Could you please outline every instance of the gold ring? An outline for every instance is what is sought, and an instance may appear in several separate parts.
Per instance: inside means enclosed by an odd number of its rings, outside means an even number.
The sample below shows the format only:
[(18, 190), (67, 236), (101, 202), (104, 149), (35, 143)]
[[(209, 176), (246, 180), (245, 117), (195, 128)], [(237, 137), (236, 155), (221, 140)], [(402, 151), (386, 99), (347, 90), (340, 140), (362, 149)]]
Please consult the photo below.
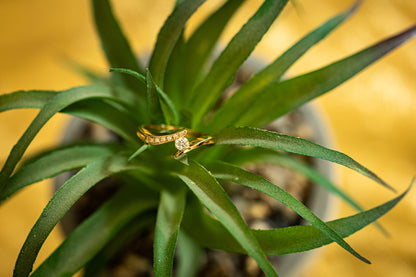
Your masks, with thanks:
[(148, 144), (154, 145), (158, 145), (174, 141), (176, 147), (178, 151), (172, 156), (176, 158), (203, 145), (213, 144), (214, 142), (213, 138), (202, 133), (198, 132), (182, 127), (175, 126), (162, 124), (152, 124), (150, 125), (142, 125), (139, 129), (137, 133), (138, 137)]

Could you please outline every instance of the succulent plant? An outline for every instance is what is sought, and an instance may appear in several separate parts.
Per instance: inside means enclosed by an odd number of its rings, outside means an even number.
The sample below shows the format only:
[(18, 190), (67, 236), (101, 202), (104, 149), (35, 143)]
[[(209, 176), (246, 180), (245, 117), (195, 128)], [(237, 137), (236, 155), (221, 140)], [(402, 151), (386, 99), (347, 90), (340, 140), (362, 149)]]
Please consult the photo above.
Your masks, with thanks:
[[(345, 154), (323, 147), (305, 139), (260, 129), (274, 120), (338, 86), (409, 39), (416, 34), (415, 26), (338, 61), (300, 76), (282, 78), (286, 71), (305, 53), (345, 21), (358, 8), (359, 2), (346, 11), (330, 19), (301, 39), (272, 62), (253, 76), (230, 97), (220, 101), (224, 92), (234, 79), (236, 73), (286, 5), (288, 0), (265, 0), (244, 26), (240, 29), (217, 57), (213, 57), (220, 35), (244, 0), (229, 0), (215, 11), (189, 36), (183, 35), (188, 18), (206, 1), (202, 0), (179, 0), (160, 31), (148, 66), (144, 68), (139, 58), (133, 53), (114, 16), (108, 0), (92, 0), (95, 24), (112, 72), (109, 79), (97, 79), (94, 84), (72, 88), (64, 91), (19, 91), (0, 96), (0, 111), (23, 108), (36, 108), (41, 110), (9, 154), (0, 176), (0, 201), (2, 202), (24, 187), (67, 171), (78, 170), (53, 196), (27, 237), (16, 262), (14, 276), (30, 276), (39, 250), (53, 228), (76, 201), (93, 186), (105, 178), (115, 175), (124, 182), (113, 196), (75, 229), (57, 249), (33, 272), (31, 276), (66, 276), (74, 274), (84, 267), (93, 272), (101, 266), (100, 253), (116, 237), (123, 237), (126, 230), (136, 230), (154, 225), (154, 276), (171, 276), (179, 232), (184, 236), (178, 256), (181, 262), (191, 258), (196, 248), (203, 247), (246, 254), (252, 257), (268, 277), (278, 275), (266, 256), (306, 251), (334, 242), (362, 261), (370, 263), (343, 240), (349, 235), (374, 222), (397, 204), (406, 192), (385, 203), (366, 211), (339, 189), (326, 180), (321, 182), (327, 189), (345, 199), (359, 210), (356, 215), (325, 223), (293, 196), (264, 178), (248, 171), (241, 166), (241, 161), (259, 161), (266, 159), (298, 170), (307, 166), (288, 152), (327, 160), (351, 168), (389, 189), (395, 190), (372, 172)], [(120, 136), (120, 142), (102, 144), (89, 142), (57, 148), (30, 159), (17, 168), (28, 146), (46, 122), (60, 112), (89, 120), (105, 127)], [(274, 198), (295, 211), (312, 225), (265, 230), (253, 230), (249, 228), (222, 186), (223, 179), (257, 190)], [(142, 141), (137, 135), (138, 127), (149, 126), (179, 126), (209, 135), (210, 144), (174, 158), (174, 143), (156, 144)], [(198, 262), (183, 262), (184, 272), (194, 272)], [(324, 179), (313, 168), (308, 168), (307, 178)], [(185, 150), (189, 146), (186, 141), (182, 141)]]

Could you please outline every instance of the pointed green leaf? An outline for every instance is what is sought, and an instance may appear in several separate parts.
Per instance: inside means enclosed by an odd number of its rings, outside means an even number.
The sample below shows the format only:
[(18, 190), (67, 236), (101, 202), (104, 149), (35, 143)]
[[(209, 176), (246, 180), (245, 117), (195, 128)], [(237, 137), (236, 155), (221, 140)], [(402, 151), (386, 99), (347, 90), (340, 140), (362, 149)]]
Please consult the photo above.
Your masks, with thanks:
[(191, 16), (206, 0), (184, 0), (179, 3), (174, 9), (165, 22), (158, 35), (157, 41), (150, 61), (150, 70), (153, 74), (155, 83), (163, 87), (165, 70), (172, 51), (187, 21)]
[(219, 145), (223, 144), (230, 145), (248, 145), (265, 148), (284, 151), (323, 159), (348, 167), (386, 187), (394, 191), (395, 190), (367, 168), (363, 166), (347, 155), (324, 147), (307, 140), (269, 131), (253, 128), (244, 127), (246, 128), (228, 128), (223, 130), (215, 136), (215, 143)]
[(173, 262), (179, 230), (185, 206), (186, 190), (180, 189), (179, 190), (173, 191), (163, 190), (161, 193), (156, 222), (154, 237), (154, 272), (156, 277), (172, 276)]
[(156, 86), (154, 82), (151, 74), (149, 70), (147, 68), (146, 70), (146, 80), (147, 94), (146, 92), (147, 100), (148, 112), (151, 123), (155, 124), (156, 123), (163, 123), (165, 122), (163, 113), (161, 107), (158, 94), (156, 88)]
[[(225, 162), (229, 162), (233, 164), (242, 165), (248, 163), (270, 163), (282, 166), (290, 169), (301, 174), (311, 180), (314, 184), (318, 185), (344, 200), (346, 202), (358, 211), (364, 211), (364, 209), (344, 191), (334, 184), (317, 170), (308, 164), (297, 159), (291, 155), (267, 149), (252, 148), (248, 149), (239, 149), (238, 151), (234, 151), (229, 155), (226, 156)], [(373, 223), (384, 235), (389, 236), (389, 234), (382, 225), (377, 222)]]
[(241, 65), (247, 58), (280, 13), (288, 0), (265, 0), (263, 4), (244, 26), (239, 31), (230, 42), (215, 62), (206, 77), (196, 86), (190, 103), (191, 109), (194, 113), (193, 124), (194, 127), (198, 126), (208, 111), (217, 101), (226, 87), (232, 83), (234, 76)]
[(181, 101), (183, 92), (181, 81), (182, 78), (187, 78), (184, 75), (184, 60), (187, 54), (184, 50), (185, 40), (184, 35), (184, 31), (182, 31), (177, 40), (168, 61), (164, 77), (164, 90), (168, 93), (172, 100), (174, 100), (177, 105), (182, 105)]
[(242, 149), (238, 151), (234, 151), (229, 156), (228, 154), (225, 161), (234, 164), (241, 165), (249, 163), (269, 163), (279, 165), (290, 169), (303, 175), (313, 182), (313, 183), (318, 185), (341, 198), (346, 202), (359, 211), (363, 211), (363, 209), (360, 205), (323, 175), (312, 167), (290, 155), (285, 154), (271, 150), (255, 148), (249, 149)]
[(114, 101), (119, 101), (118, 96), (116, 91), (104, 85), (91, 85), (89, 86), (85, 86), (75, 87), (58, 93), (46, 104), (43, 107), (11, 151), (1, 172), (0, 173), (0, 188), (4, 188), (6, 181), (12, 173), (16, 165), (33, 139), (40, 130), (52, 116), (66, 108), (72, 104), (83, 100), (96, 98), (107, 99)]
[(233, 1), (227, 1), (216, 11), (206, 19), (190, 37), (186, 44), (184, 52), (186, 53), (185, 57), (185, 62), (182, 67), (184, 72), (182, 73), (181, 87), (183, 98), (181, 101), (188, 101), (188, 96), (194, 87), (196, 83), (200, 80), (200, 76), (205, 65), (212, 53), (220, 36), (231, 18), (245, 0), (235, 0)]
[[(330, 243), (334, 242), (315, 227), (302, 225), (268, 230), (252, 230), (267, 255), (279, 255), (306, 251), (321, 247)], [(201, 246), (230, 252), (245, 253), (245, 250), (241, 247), (220, 222), (209, 216), (197, 205), (192, 205), (193, 208), (186, 209), (183, 221), (183, 226), (187, 234), (198, 242)], [(327, 224), (343, 237), (347, 237), (375, 221), (388, 212), (404, 197), (411, 187), (411, 185), (404, 193), (389, 201), (372, 209), (357, 214), (352, 216), (328, 222)], [(200, 226), (196, 229), (194, 226)]]
[(191, 161), (189, 166), (183, 166), (182, 171), (176, 173), (187, 185), (199, 199), (219, 220), (224, 226), (247, 252), (250, 256), (254, 258), (262, 270), (269, 276), (277, 276), (277, 275), (252, 233), (233, 204), (224, 190), (206, 169), (196, 163)]
[[(173, 102), (169, 97), (158, 85), (153, 82), (153, 84), (155, 87), (158, 94), (158, 95), (162, 101), (162, 103), (167, 107), (162, 111), (167, 110), (164, 114), (168, 121), (175, 125), (179, 124), (179, 114)], [(134, 77), (143, 83), (146, 84), (146, 77), (139, 73), (132, 70), (127, 69), (123, 68), (112, 68), (111, 67), (110, 72), (116, 72), (128, 74)]]
[[(107, 57), (107, 59), (111, 67), (121, 67), (130, 69), (138, 72), (142, 72), (142, 68), (139, 64), (138, 59), (133, 53), (128, 42), (123, 33), (113, 13), (109, 0), (91, 0), (94, 15), (95, 25), (101, 41), (102, 46)], [(135, 92), (144, 92), (143, 88), (132, 79), (127, 76), (121, 76), (122, 82), (129, 88)]]
[(301, 39), (286, 51), (272, 63), (256, 74), (223, 104), (215, 114), (213, 119), (209, 124), (208, 130), (221, 129), (230, 126), (240, 118), (253, 103), (253, 102), (270, 84), (278, 83), (285, 72), (312, 47), (323, 39), (334, 30), (350, 16), (357, 8), (360, 2), (356, 2), (351, 8), (344, 12), (329, 20), (308, 34)]
[(260, 191), (272, 197), (290, 208), (321, 231), (323, 233), (353, 255), (364, 262), (370, 264), (370, 261), (363, 257), (358, 253), (346, 242), (341, 238), (342, 237), (326, 224), (313, 213), (302, 203), (289, 193), (283, 189), (267, 180), (253, 173), (244, 170), (236, 166), (224, 163), (216, 163), (208, 167), (208, 168), (216, 178), (228, 180)]
[(89, 164), (66, 182), (55, 194), (49, 202), (28, 235), (16, 262), (13, 276), (17, 277), (24, 276), (28, 276), (32, 270), (33, 264), (42, 245), (54, 227), (75, 202), (89, 189), (94, 185), (105, 178), (119, 172), (129, 170), (140, 168), (138, 164), (127, 164), (127, 158), (119, 155), (114, 155), (110, 157), (99, 159)]
[(139, 214), (149, 209), (157, 207), (157, 196), (135, 186), (125, 186), (114, 196), (88, 218), (76, 229), (65, 240), (35, 271), (31, 276), (68, 276), (74, 274), (85, 265), (85, 263), (91, 259), (117, 234), (119, 230)]
[(136, 71), (127, 68), (113, 67), (115, 68), (110, 68), (109, 72), (115, 72), (127, 74), (134, 77), (138, 80), (143, 84), (146, 84), (146, 77), (140, 73)]
[(131, 155), (128, 159), (128, 161), (130, 161), (138, 156), (143, 152), (149, 148), (150, 146), (149, 144), (145, 144), (143, 145)]
[(122, 249), (128, 245), (137, 238), (137, 234), (141, 232), (154, 226), (155, 217), (154, 213), (148, 212), (144, 214), (140, 214), (132, 220), (116, 234), (110, 242), (106, 244), (104, 248), (98, 252), (94, 258), (88, 262), (84, 268), (84, 272), (83, 276), (94, 277), (101, 275), (108, 265), (111, 265), (111, 261), (118, 258), (118, 254)]
[(130, 111), (127, 110), (120, 106), (115, 106), (99, 99), (91, 99), (76, 103), (75, 103), (61, 111), (62, 112), (97, 123), (107, 128), (124, 139), (132, 145), (135, 146), (139, 145), (139, 140), (136, 134), (137, 126), (144, 121), (136, 121)]
[(8, 184), (5, 190), (1, 191), (0, 196), (0, 203), (16, 192), (25, 187), (45, 179), (53, 177), (61, 173), (80, 168), (97, 159), (107, 156), (113, 155), (119, 151), (121, 147), (114, 145), (77, 145), (54, 150), (33, 159), (27, 163), (20, 169), (9, 179)]
[(57, 94), (57, 91), (53, 91), (29, 90), (31, 91), (18, 91), (11, 93), (0, 95), (0, 113), (5, 111), (14, 109), (31, 108), (42, 108), (46, 102), (47, 102)]
[(263, 126), (278, 117), (321, 95), (329, 91), (348, 80), (368, 66), (382, 57), (411, 38), (416, 34), (416, 26), (414, 26), (396, 35), (382, 41), (374, 45), (355, 54), (317, 70), (273, 85), (267, 88), (245, 112), (236, 123), (236, 125), (243, 126)]
[[(137, 138), (135, 130), (140, 123), (135, 121), (128, 111), (124, 109), (120, 106), (116, 108), (109, 103), (96, 99), (91, 99), (76, 103), (75, 103), (61, 111), (61, 112), (70, 114), (99, 124), (111, 130), (125, 139), (134, 145), (137, 145)], [(0, 96), (0, 112), (13, 109), (32, 108), (37, 108), (41, 109), (45, 104), (57, 94), (56, 92), (46, 91), (19, 91), (16, 92)]]
[(192, 239), (182, 231), (180, 231), (178, 239), (178, 263), (176, 273), (176, 277), (196, 277), (201, 264), (197, 261), (201, 261), (201, 257), (203, 253), (203, 249), (201, 248), (199, 244)]

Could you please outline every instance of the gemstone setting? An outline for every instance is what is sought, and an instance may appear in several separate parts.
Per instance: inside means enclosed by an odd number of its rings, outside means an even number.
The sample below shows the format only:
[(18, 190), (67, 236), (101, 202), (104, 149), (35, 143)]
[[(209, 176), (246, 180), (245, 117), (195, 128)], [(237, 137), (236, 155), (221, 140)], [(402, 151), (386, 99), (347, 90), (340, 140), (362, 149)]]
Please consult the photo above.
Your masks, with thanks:
[(175, 140), (175, 147), (180, 151), (182, 151), (186, 149), (190, 146), (189, 141), (184, 137), (180, 137)]

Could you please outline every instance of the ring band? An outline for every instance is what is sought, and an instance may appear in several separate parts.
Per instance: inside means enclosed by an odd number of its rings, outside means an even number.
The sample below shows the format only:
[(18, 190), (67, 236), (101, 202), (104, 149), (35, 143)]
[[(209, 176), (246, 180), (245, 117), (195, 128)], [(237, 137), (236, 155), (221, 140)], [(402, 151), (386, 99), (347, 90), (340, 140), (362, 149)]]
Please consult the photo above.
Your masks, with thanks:
[[(213, 138), (202, 133), (198, 132), (182, 127), (175, 126), (162, 124), (159, 125), (153, 124), (149, 125), (142, 125), (139, 129), (137, 133), (138, 137), (148, 144), (154, 145), (158, 145), (174, 141), (176, 147), (178, 151), (173, 155), (174, 159), (201, 146), (206, 145), (213, 144), (214, 142)], [(189, 142), (188, 137), (190, 140)]]

